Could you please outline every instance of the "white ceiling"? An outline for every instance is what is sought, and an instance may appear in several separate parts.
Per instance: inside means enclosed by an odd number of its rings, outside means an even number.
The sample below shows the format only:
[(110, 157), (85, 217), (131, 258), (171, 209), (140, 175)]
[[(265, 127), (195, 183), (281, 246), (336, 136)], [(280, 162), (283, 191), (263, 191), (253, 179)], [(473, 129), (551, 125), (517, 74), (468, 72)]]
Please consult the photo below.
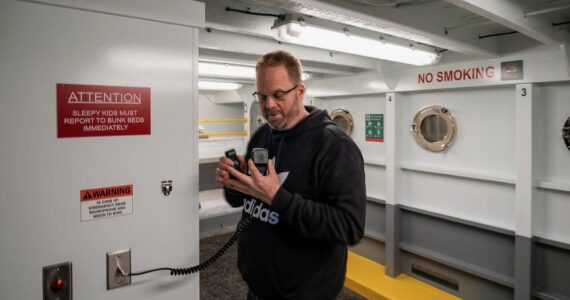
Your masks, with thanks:
[(309, 18), (317, 18), (335, 22), (351, 28), (358, 27), (376, 34), (400, 38), (410, 42), (427, 45), (442, 53), (441, 63), (484, 59), (511, 55), (528, 51), (553, 50), (568, 41), (568, 25), (558, 23), (570, 22), (570, 0), (327, 0), (202, 0), (206, 5), (206, 28), (200, 32), (200, 57), (215, 60), (253, 64), (260, 55), (276, 49), (290, 50), (301, 58), (306, 70), (318, 77), (330, 77), (360, 73), (381, 68), (393, 69), (409, 66), (365, 57), (341, 53), (332, 53), (327, 50), (280, 43), (273, 39), (270, 29), (276, 17), (254, 15), (231, 11), (226, 8), (256, 13), (277, 15), (288, 13), (302, 14)]

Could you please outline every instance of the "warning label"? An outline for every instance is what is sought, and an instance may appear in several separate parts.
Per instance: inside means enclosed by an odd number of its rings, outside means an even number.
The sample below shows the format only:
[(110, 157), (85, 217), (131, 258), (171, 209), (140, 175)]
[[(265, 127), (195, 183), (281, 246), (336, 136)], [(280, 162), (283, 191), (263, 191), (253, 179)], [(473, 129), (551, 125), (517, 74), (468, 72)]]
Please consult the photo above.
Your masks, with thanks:
[(58, 135), (60, 137), (106, 136), (121, 135), (143, 135), (150, 134), (150, 88), (132, 87), (102, 86), (69, 84), (57, 84)]
[(81, 222), (112, 217), (132, 214), (133, 196), (133, 185), (122, 185), (124, 186), (119, 186), (99, 188), (83, 190), (80, 191), (81, 213)]

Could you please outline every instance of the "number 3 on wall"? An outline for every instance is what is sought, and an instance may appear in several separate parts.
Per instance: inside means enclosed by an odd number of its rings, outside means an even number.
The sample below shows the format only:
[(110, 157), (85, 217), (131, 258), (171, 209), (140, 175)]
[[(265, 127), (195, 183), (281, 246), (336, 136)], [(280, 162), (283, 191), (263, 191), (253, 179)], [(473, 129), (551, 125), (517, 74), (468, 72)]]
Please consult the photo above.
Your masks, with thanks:
[(522, 88), (521, 91), (521, 96), (526, 96), (527, 94), (527, 89), (526, 88)]

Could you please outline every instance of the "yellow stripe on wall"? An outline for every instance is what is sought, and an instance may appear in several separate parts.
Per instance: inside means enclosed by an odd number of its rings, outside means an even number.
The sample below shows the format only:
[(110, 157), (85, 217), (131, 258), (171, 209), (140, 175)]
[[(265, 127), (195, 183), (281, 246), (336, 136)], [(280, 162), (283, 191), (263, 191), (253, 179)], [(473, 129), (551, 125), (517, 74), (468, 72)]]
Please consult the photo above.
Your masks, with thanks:
[(243, 131), (236, 131), (216, 132), (207, 132), (201, 133), (200, 132), (199, 137), (220, 136), (246, 136), (248, 132), (245, 130)]

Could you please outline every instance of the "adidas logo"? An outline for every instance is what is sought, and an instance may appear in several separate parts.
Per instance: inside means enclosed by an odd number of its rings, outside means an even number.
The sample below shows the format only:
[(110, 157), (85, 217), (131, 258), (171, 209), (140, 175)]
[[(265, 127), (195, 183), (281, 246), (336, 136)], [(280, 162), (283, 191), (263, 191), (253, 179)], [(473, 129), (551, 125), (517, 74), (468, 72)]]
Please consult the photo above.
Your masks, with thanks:
[(264, 222), (274, 225), (279, 223), (279, 213), (275, 212), (263, 207), (263, 202), (258, 202), (253, 198), (249, 200), (244, 199), (244, 211), (249, 214), (254, 218), (256, 218)]

